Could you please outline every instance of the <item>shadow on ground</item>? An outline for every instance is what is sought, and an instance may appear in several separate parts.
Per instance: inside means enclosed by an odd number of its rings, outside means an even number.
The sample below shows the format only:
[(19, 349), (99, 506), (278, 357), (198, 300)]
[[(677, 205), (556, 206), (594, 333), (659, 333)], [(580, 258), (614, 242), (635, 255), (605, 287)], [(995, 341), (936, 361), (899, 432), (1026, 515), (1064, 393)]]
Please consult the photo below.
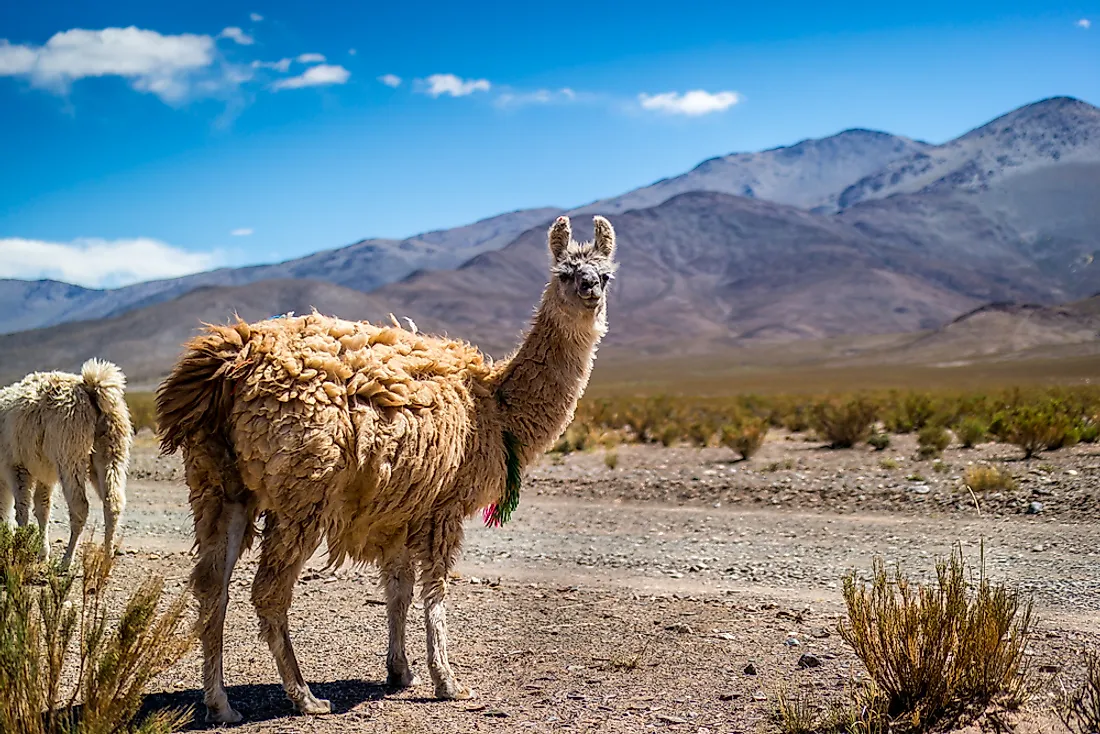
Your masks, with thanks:
[[(227, 691), (230, 702), (244, 717), (244, 722), (261, 722), (298, 715), (281, 686), (277, 684), (230, 686)], [(330, 682), (311, 684), (310, 687), (316, 697), (331, 700), (336, 715), (346, 712), (365, 702), (380, 699), (393, 690), (380, 683), (375, 683), (359, 680), (342, 680)], [(206, 710), (202, 703), (202, 690), (192, 689), (177, 692), (146, 695), (139, 719), (158, 710), (167, 709), (193, 709), (193, 720), (184, 730), (192, 731), (216, 728), (219, 724), (207, 724), (205, 720)]]

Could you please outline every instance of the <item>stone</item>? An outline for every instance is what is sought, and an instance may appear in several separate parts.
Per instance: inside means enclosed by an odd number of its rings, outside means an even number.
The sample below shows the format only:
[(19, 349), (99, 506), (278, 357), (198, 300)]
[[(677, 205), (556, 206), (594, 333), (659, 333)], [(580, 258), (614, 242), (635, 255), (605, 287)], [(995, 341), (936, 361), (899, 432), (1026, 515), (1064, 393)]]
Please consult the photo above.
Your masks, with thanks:
[(816, 668), (821, 666), (821, 660), (813, 654), (805, 653), (800, 656), (798, 663), (798, 668), (803, 669)]

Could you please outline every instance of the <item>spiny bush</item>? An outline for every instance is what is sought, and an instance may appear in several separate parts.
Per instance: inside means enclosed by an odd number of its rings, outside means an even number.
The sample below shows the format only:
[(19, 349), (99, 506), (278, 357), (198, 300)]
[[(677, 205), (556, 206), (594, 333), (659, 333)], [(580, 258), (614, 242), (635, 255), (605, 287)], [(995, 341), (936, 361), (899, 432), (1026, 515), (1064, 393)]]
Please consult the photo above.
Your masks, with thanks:
[(1066, 416), (1055, 412), (1051, 409), (1030, 405), (1024, 405), (999, 414), (995, 420), (999, 436), (1008, 442), (1017, 445), (1024, 453), (1024, 458), (1029, 459), (1044, 449), (1056, 449), (1065, 445), (1069, 439), (1068, 434), (1072, 427)]
[(813, 414), (815, 431), (833, 448), (849, 448), (869, 437), (876, 414), (875, 407), (865, 397), (857, 396), (844, 401), (840, 400), (825, 401), (814, 406)]
[(1017, 488), (1017, 482), (1009, 471), (990, 465), (975, 465), (967, 468), (963, 477), (964, 484), (976, 493), (995, 491), (1011, 491)]
[[(192, 644), (184, 619), (186, 597), (181, 595), (160, 612), (164, 586), (160, 579), (148, 578), (128, 600), (116, 625), (109, 625), (107, 587), (114, 558), (93, 544), (84, 547), (80, 583), (74, 572), (37, 560), (42, 541), (34, 527), (13, 531), (0, 524), (0, 559), (3, 583), (0, 589), (0, 721), (0, 731), (24, 734), (167, 734), (190, 719), (190, 712), (158, 712), (136, 722), (148, 682), (179, 660)], [(63, 686), (64, 671), (75, 671), (75, 684)]]
[(1003, 697), (1020, 697), (1027, 670), (1024, 654), (1031, 631), (1031, 602), (1017, 589), (993, 583), (985, 576), (984, 555), (976, 578), (969, 578), (960, 550), (956, 549), (948, 559), (937, 563), (935, 583), (927, 584), (913, 583), (899, 568), (889, 573), (880, 558), (875, 561), (870, 583), (860, 582), (853, 571), (843, 580), (847, 619), (840, 624), (840, 634), (867, 668), (879, 709), (870, 715), (884, 717), (896, 725), (891, 731), (922, 731), (931, 726), (951, 722), (980, 712)]
[(867, 443), (877, 451), (882, 451), (889, 447), (891, 442), (888, 434), (883, 432), (875, 432), (867, 439)]
[(896, 392), (891, 394), (890, 406), (886, 410), (886, 424), (889, 431), (896, 433), (908, 433), (921, 430), (929, 423), (935, 414), (935, 409), (932, 397), (925, 393), (910, 393), (899, 396)]
[(747, 460), (753, 456), (765, 442), (768, 430), (768, 422), (761, 420), (747, 420), (738, 425), (726, 425), (722, 429), (720, 438), (722, 445), (738, 453), (742, 459)]
[(963, 448), (972, 448), (985, 440), (988, 434), (989, 426), (985, 421), (977, 417), (967, 417), (960, 422), (955, 431), (958, 439)]
[(939, 457), (950, 444), (951, 436), (942, 426), (930, 424), (922, 428), (918, 434), (918, 454), (923, 458)]
[(1100, 731), (1100, 654), (1088, 654), (1086, 658), (1086, 676), (1081, 686), (1071, 691), (1064, 690), (1059, 700), (1058, 713), (1067, 729), (1074, 734), (1095, 734)]

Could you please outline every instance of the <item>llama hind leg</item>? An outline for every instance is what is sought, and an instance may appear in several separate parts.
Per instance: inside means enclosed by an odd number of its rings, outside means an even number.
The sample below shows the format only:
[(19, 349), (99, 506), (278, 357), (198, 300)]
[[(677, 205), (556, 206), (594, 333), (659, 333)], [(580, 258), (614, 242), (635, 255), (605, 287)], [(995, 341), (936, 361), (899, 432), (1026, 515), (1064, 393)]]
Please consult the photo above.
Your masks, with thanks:
[(261, 637), (267, 641), (282, 679), (285, 691), (298, 710), (304, 714), (331, 714), (332, 707), (329, 701), (316, 698), (303, 678), (289, 634), (287, 613), (293, 596), (293, 589), (303, 565), (320, 544), (320, 533), (317, 527), (309, 524), (290, 521), (270, 511), (266, 514), (260, 559), (253, 585), (252, 597), (258, 618)]
[(86, 478), (81, 471), (67, 471), (62, 475), (61, 482), (63, 493), (69, 509), (70, 531), (70, 538), (62, 560), (62, 566), (69, 566), (86, 523), (89, 509), (86, 491)]
[(34, 481), (23, 466), (15, 466), (8, 473), (8, 483), (13, 497), (15, 522), (18, 527), (26, 527), (29, 522), (30, 509), (33, 499), (33, 489)]
[(104, 513), (104, 550), (111, 555), (115, 548), (114, 540), (117, 527), (126, 503), (124, 484), (124, 472), (120, 472), (117, 467), (109, 466), (107, 456), (108, 452), (97, 445), (98, 450), (92, 453), (91, 471), (97, 492), (102, 504)]
[(443, 519), (437, 522), (430, 535), (432, 542), (430, 547), (425, 549), (421, 562), (422, 596), (425, 612), (428, 667), (434, 684), (436, 696), (441, 699), (454, 700), (474, 698), (475, 692), (457, 682), (449, 662), (445, 602), (447, 579), (463, 537), (462, 517)]
[(409, 667), (406, 652), (406, 626), (407, 616), (412, 600), (415, 577), (415, 571), (408, 549), (403, 547), (394, 557), (385, 559), (381, 565), (380, 582), (386, 596), (389, 637), (387, 660), (387, 685), (394, 687), (409, 687), (417, 684), (418, 680)]
[(223, 501), (219, 498), (207, 502), (197, 501), (194, 506), (198, 560), (191, 576), (192, 589), (199, 602), (199, 623), (198, 628), (203, 650), (203, 683), (207, 722), (237, 723), (243, 718), (229, 703), (224, 684), (223, 653), (224, 626), (229, 596), (229, 584), (234, 568), (243, 548), (251, 519), (249, 507), (241, 503)]

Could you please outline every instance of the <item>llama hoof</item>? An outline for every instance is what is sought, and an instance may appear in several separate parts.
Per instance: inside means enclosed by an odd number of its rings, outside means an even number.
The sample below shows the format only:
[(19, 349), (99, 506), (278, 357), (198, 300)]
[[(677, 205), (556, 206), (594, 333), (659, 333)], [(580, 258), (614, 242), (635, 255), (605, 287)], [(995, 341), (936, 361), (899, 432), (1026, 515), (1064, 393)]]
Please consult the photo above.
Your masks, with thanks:
[(439, 686), (436, 691), (436, 697), (443, 700), (467, 700), (476, 698), (476, 693), (472, 690), (456, 682), (449, 685)]
[(332, 713), (333, 709), (332, 704), (327, 700), (315, 698), (312, 694), (295, 703), (299, 713), (310, 715), (322, 715)]
[(243, 720), (243, 716), (231, 707), (227, 705), (225, 708), (218, 709), (207, 707), (206, 718), (207, 723), (211, 723), (234, 724), (239, 723)]
[(390, 688), (409, 688), (420, 684), (420, 679), (410, 671), (398, 672), (392, 671), (388, 673), (386, 684)]

